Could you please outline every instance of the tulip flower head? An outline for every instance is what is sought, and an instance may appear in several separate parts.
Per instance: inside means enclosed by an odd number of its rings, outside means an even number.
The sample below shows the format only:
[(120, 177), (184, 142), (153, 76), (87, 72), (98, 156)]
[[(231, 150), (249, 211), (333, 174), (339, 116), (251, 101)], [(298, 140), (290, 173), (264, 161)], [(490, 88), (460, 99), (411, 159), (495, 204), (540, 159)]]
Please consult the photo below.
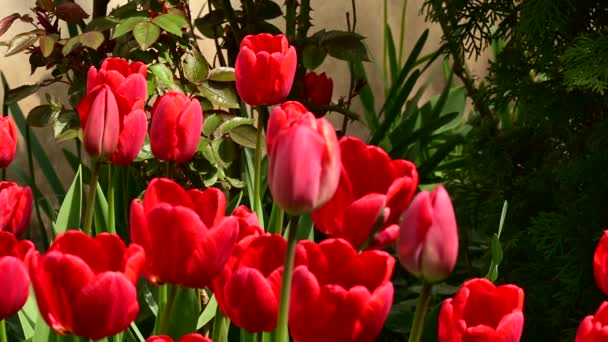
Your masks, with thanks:
[(440, 312), (438, 338), (438, 342), (491, 341), (518, 342), (521, 337), (524, 321), (523, 311), (524, 291), (515, 285), (508, 285), (496, 286), (484, 278), (477, 278), (465, 282), (455, 296), (444, 301)]
[(600, 306), (595, 314), (596, 315), (590, 315), (584, 318), (580, 324), (577, 331), (575, 342), (591, 342), (608, 341), (608, 302), (604, 301)]
[(342, 167), (338, 187), (332, 198), (322, 207), (315, 211), (311, 215), (317, 229), (326, 234), (345, 239), (358, 249), (368, 243), (367, 248), (384, 248), (394, 243), (397, 238), (399, 218), (409, 205), (418, 185), (418, 175), (414, 164), (406, 160), (392, 160), (385, 151), (378, 147), (367, 145), (356, 137), (342, 137), (339, 143)]
[(424, 192), (418, 193), (403, 216), (400, 226), (397, 244), (397, 252), (402, 266), (415, 276), (422, 278), (428, 282), (436, 282), (445, 279), (452, 271), (456, 263), (458, 254), (458, 234), (455, 216), (451, 201), (447, 192), (442, 186), (437, 186), (432, 193)]
[(17, 143), (18, 135), (17, 129), (13, 120), (11, 117), (5, 116), (0, 115), (0, 168), (6, 168), (13, 160), (15, 156)]
[[(211, 339), (200, 334), (194, 333), (192, 334), (188, 334), (183, 336), (176, 341), (178, 342), (212, 342), (212, 340)], [(174, 341), (171, 337), (164, 335), (160, 335), (162, 336), (152, 336), (147, 339), (146, 338), (146, 342), (174, 342)]]
[(605, 230), (600, 240), (597, 245), (594, 255), (593, 266), (593, 271), (595, 279), (597, 285), (604, 293), (604, 294), (608, 295), (608, 230)]
[(334, 194), (337, 188), (340, 175), (340, 151), (335, 131), (330, 123), (323, 118), (317, 119), (301, 104), (291, 100), (275, 108), (270, 115), (266, 138), (269, 160), (268, 175), (269, 187), (275, 201), (288, 213), (295, 214), (312, 211), (324, 205)]
[(17, 237), (21, 237), (29, 225), (31, 217), (33, 205), (33, 197), (31, 189), (28, 186), (22, 187), (13, 182), (4, 181), (0, 183), (0, 231), (4, 231), (12, 233)]
[(0, 320), (3, 320), (14, 315), (23, 307), (27, 300), (29, 292), (30, 279), (23, 261), (29, 251), (34, 249), (33, 243), (27, 240), (18, 241), (13, 234), (0, 230)]
[[(333, 93), (333, 80), (324, 73), (318, 74), (314, 72), (308, 72), (304, 78), (304, 85), (301, 96), (306, 102), (313, 106), (325, 106), (330, 105)], [(324, 116), (327, 111), (323, 110), (321, 111), (312, 111), (317, 118)]]
[(286, 98), (290, 91), (293, 83), (297, 64), (297, 57), (295, 48), (289, 45), (287, 38), (283, 35), (274, 36), (266, 33), (255, 35), (247, 35), (242, 41), (235, 65), (235, 78), (237, 91), (241, 99), (246, 103), (253, 106), (277, 104)]

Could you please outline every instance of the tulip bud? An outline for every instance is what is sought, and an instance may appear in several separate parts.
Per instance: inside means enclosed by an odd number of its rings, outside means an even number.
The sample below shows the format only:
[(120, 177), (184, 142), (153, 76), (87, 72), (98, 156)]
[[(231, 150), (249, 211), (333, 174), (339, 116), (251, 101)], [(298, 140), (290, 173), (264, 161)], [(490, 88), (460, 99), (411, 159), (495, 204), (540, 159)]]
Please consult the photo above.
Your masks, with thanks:
[(83, 131), (83, 144), (87, 152), (93, 157), (109, 158), (114, 152), (118, 144), (119, 132), (119, 116), (118, 107), (115, 96), (109, 87), (105, 85), (98, 89), (86, 118), (82, 123)]
[(16, 127), (14, 122), (11, 117), (5, 116), (0, 116), (0, 168), (6, 168), (13, 160), (15, 155), (18, 135)]
[(598, 243), (594, 255), (593, 266), (593, 270), (596, 283), (599, 288), (608, 296), (608, 229), (603, 233), (602, 237)]
[(400, 226), (397, 244), (397, 251), (402, 266), (415, 276), (420, 277), (429, 282), (435, 282), (445, 279), (452, 271), (456, 263), (458, 252), (458, 236), (456, 220), (451, 201), (447, 192), (442, 186), (438, 186), (432, 193), (424, 192), (418, 193), (405, 213)]
[(287, 38), (283, 35), (274, 36), (266, 33), (255, 35), (247, 35), (242, 41), (235, 65), (235, 77), (237, 92), (244, 102), (252, 106), (276, 104), (285, 99), (291, 89), (295, 74), (297, 63), (297, 57), (295, 48), (289, 45)]
[(31, 218), (33, 197), (31, 189), (28, 186), (22, 187), (15, 183), (5, 181), (0, 183), (0, 231), (4, 231), (12, 233), (17, 237), (20, 237), (25, 231), (29, 224)]
[(585, 342), (608, 341), (608, 301), (604, 301), (598, 309), (595, 315), (590, 315), (584, 318), (580, 324), (575, 338), (575, 342)]
[(192, 159), (197, 149), (202, 127), (203, 119), (203, 113), (199, 102), (196, 98), (191, 100), (181, 92), (171, 91), (158, 98), (151, 111), (152, 120), (150, 130), (150, 141), (153, 154), (158, 158), (165, 161), (174, 161), (181, 163), (188, 161)]
[[(331, 102), (333, 91), (333, 80), (327, 76), (324, 72), (320, 74), (316, 74), (315, 72), (308, 72), (304, 78), (304, 84), (302, 98), (308, 103), (313, 106), (328, 106)], [(324, 116), (327, 111), (323, 110), (321, 111), (312, 111), (317, 118)]]
[(2, 294), (0, 297), (0, 320), (3, 320), (17, 313), (23, 306), (26, 302), (29, 294), (30, 279), (23, 261), (28, 252), (35, 249), (33, 242), (26, 240), (18, 241), (13, 234), (4, 231), (0, 231), (0, 284), (2, 284)]
[(283, 209), (292, 214), (298, 214), (304, 212), (310, 212), (324, 205), (334, 194), (337, 188), (340, 176), (341, 163), (339, 146), (335, 131), (332, 125), (324, 119), (315, 119), (314, 115), (306, 110), (304, 106), (297, 102), (287, 102), (274, 109), (270, 116), (266, 138), (269, 158), (268, 177), (269, 187), (274, 199)]

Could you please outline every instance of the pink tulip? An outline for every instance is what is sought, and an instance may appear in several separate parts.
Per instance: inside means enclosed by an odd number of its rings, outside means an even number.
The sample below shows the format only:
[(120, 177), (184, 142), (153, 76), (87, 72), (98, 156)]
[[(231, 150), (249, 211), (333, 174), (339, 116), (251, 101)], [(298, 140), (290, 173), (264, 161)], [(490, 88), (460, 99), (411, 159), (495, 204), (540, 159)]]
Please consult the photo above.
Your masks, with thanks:
[(13, 120), (9, 117), (0, 115), (0, 168), (6, 168), (13, 160), (15, 156), (16, 151), (17, 139), (18, 136), (17, 129)]
[(165, 161), (174, 161), (181, 163), (188, 161), (192, 159), (197, 149), (202, 127), (203, 119), (203, 114), (201, 106), (197, 99), (190, 100), (187, 96), (179, 92), (171, 91), (158, 98), (151, 111), (152, 119), (150, 130), (150, 141), (153, 154), (158, 158)]
[(451, 201), (447, 192), (442, 186), (437, 186), (432, 193), (424, 192), (418, 193), (405, 213), (400, 226), (397, 243), (397, 250), (400, 261), (403, 267), (416, 276), (431, 282), (436, 282), (444, 279), (451, 273), (457, 260), (458, 250), (458, 236), (456, 220)]

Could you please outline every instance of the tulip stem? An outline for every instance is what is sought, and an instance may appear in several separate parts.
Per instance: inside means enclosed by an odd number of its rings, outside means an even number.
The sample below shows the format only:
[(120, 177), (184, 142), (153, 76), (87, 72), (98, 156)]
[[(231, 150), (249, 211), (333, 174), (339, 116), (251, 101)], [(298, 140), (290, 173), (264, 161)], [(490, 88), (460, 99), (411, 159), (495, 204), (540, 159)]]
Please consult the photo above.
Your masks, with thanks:
[(116, 233), (115, 222), (115, 183), (118, 179), (115, 175), (118, 169), (113, 169), (113, 165), (108, 165), (108, 196), (107, 200), (108, 208), (108, 223), (107, 232), (114, 234)]
[(212, 334), (212, 341), (217, 342), (223, 342), (223, 337), (222, 339), (223, 334), (222, 331), (224, 327), (223, 320), (224, 322), (224, 317), (223, 313), (219, 307), (219, 305), (216, 310), (216, 313), (214, 318)]
[(299, 217), (290, 215), (288, 241), (283, 270), (278, 321), (276, 330), (275, 341), (280, 342), (289, 342), (288, 324), (289, 308), (293, 269), (295, 255), (295, 251), (297, 243), (297, 234)]
[(256, 108), (258, 113), (257, 124), (256, 144), (255, 157), (254, 182), (254, 197), (253, 202), (254, 206), (254, 210), (259, 219), (262, 220), (263, 218), (261, 189), (262, 157), (263, 142), (264, 118), (268, 116), (268, 110), (266, 106), (260, 106)]
[(85, 213), (85, 219), (84, 223), (83, 230), (87, 235), (91, 235), (91, 229), (93, 220), (93, 216), (95, 207), (96, 191), (97, 185), (99, 178), (101, 163), (95, 160), (90, 182)]
[(8, 342), (7, 334), (6, 329), (5, 320), (0, 320), (0, 342)]
[[(163, 309), (160, 321), (159, 331), (158, 334), (161, 335), (167, 334), (170, 321), (171, 321), (171, 314), (176, 296), (177, 292), (177, 286), (175, 285), (165, 284), (167, 285), (163, 285), (168, 289), (164, 290), (167, 291), (166, 300), (163, 306)], [(159, 311), (161, 309), (159, 306)]]
[(432, 287), (433, 285), (425, 281), (423, 281), (415, 312), (414, 319), (410, 333), (409, 342), (419, 342), (421, 338), (424, 328), (424, 324), (426, 313), (427, 313), (431, 297)]
[(2, 168), (0, 181), (5, 181), (6, 179), (6, 168)]

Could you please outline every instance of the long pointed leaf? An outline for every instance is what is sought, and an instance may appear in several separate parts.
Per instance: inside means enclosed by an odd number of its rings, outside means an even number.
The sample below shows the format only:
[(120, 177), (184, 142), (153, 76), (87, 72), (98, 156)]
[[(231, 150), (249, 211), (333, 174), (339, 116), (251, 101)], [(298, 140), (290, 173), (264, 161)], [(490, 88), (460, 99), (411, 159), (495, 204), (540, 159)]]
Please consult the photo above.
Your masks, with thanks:
[(80, 166), (62, 204), (56, 221), (53, 226), (56, 234), (64, 232), (68, 229), (77, 229), (80, 227), (82, 207), (82, 184), (81, 169)]

